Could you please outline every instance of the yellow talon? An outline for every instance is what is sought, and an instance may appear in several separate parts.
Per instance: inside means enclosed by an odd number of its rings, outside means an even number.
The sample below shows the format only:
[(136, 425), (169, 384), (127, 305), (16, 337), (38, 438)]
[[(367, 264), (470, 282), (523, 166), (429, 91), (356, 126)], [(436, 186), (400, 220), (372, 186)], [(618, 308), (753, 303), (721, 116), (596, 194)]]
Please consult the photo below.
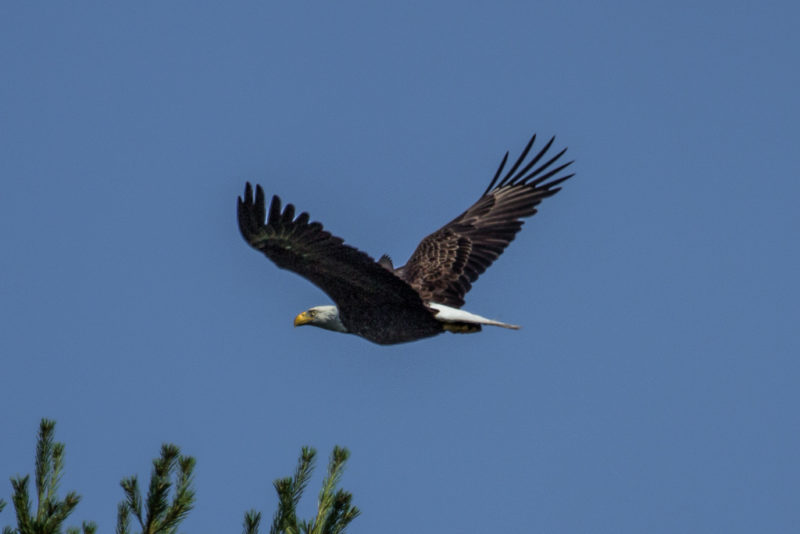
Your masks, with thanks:
[(454, 333), (472, 333), (481, 331), (481, 326), (477, 324), (465, 323), (444, 323), (443, 330)]

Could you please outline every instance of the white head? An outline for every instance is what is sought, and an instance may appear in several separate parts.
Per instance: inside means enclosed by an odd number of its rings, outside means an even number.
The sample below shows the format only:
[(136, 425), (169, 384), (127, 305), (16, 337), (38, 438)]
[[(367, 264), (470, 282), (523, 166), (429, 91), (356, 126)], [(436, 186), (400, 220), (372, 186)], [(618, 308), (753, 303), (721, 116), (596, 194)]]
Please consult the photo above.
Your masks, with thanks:
[(301, 313), (295, 318), (294, 323), (295, 327), (309, 324), (318, 327), (330, 330), (344, 333), (348, 332), (339, 317), (338, 309), (332, 305), (314, 306), (308, 310)]

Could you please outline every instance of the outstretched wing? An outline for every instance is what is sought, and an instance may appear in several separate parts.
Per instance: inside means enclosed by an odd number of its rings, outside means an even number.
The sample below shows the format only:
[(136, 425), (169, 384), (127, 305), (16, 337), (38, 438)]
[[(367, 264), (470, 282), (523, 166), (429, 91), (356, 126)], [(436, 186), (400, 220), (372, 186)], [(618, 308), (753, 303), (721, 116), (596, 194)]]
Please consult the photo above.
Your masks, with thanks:
[(281, 268), (290, 270), (307, 279), (324, 291), (337, 305), (344, 319), (350, 307), (396, 305), (423, 306), (418, 294), (408, 284), (374, 261), (370, 256), (344, 243), (342, 239), (327, 232), (319, 222), (310, 222), (309, 214), (304, 212), (295, 218), (295, 207), (288, 203), (282, 212), (280, 199), (274, 195), (267, 215), (262, 187), (257, 185), (254, 198), (251, 185), (247, 182), (243, 199), (239, 197), (237, 211), (240, 230), (245, 240), (254, 248), (262, 252)]
[(523, 164), (536, 139), (534, 135), (510, 170), (499, 179), (508, 158), (507, 152), (487, 189), (477, 202), (452, 221), (422, 240), (406, 265), (395, 272), (418, 291), (424, 301), (431, 301), (459, 308), (464, 304), (464, 297), (478, 277), (499, 257), (521, 228), (525, 217), (535, 215), (539, 202), (561, 190), (557, 186), (574, 175), (558, 176), (572, 161), (551, 167), (565, 154), (566, 148), (537, 166), (554, 143), (554, 137), (527, 163)]

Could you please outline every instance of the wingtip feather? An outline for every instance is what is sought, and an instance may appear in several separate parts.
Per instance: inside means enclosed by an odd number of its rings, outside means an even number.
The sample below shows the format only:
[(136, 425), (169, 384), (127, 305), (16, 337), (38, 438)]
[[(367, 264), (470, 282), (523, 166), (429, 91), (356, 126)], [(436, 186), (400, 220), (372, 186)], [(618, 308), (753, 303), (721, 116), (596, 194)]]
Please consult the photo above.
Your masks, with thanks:
[(273, 195), (270, 205), (269, 212), (267, 219), (268, 224), (276, 222), (280, 220), (281, 210), (281, 200), (277, 195)]

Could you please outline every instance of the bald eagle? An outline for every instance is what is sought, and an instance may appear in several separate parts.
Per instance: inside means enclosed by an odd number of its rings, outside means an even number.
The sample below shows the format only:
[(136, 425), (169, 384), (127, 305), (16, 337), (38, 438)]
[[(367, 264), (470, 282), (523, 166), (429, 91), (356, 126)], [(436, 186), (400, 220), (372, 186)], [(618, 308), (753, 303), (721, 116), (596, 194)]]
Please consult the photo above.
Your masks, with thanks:
[(422, 240), (406, 264), (396, 269), (387, 255), (377, 261), (325, 230), (320, 222), (311, 222), (309, 214), (304, 212), (295, 217), (295, 207), (288, 203), (284, 209), (279, 197), (273, 196), (267, 213), (264, 192), (257, 184), (254, 195), (250, 183), (246, 184), (244, 196), (238, 198), (238, 222), (241, 233), (248, 244), (265, 255), (281, 268), (290, 270), (307, 279), (324, 291), (336, 304), (313, 307), (295, 317), (294, 326), (311, 325), (339, 332), (355, 334), (375, 343), (386, 345), (413, 341), (446, 332), (467, 333), (481, 331), (481, 324), (516, 329), (520, 327), (472, 314), (460, 309), (473, 282), (499, 257), (521, 228), (524, 218), (534, 215), (540, 202), (560, 190), (560, 184), (574, 175), (561, 173), (573, 162), (558, 163), (566, 148), (545, 160), (555, 138), (550, 139), (530, 161), (526, 159), (536, 139), (535, 134), (506, 174), (500, 178), (509, 156), (507, 151), (484, 194), (463, 213)]

